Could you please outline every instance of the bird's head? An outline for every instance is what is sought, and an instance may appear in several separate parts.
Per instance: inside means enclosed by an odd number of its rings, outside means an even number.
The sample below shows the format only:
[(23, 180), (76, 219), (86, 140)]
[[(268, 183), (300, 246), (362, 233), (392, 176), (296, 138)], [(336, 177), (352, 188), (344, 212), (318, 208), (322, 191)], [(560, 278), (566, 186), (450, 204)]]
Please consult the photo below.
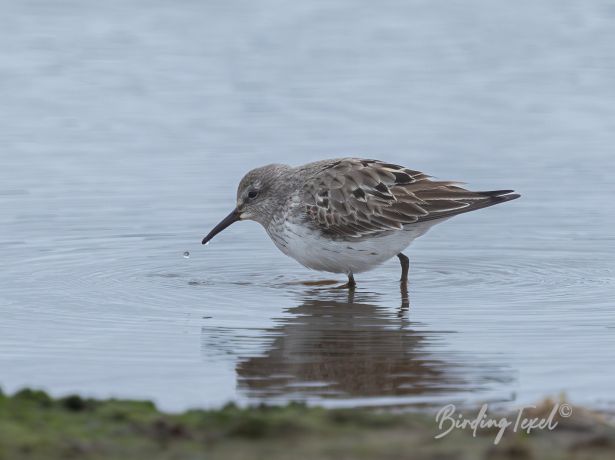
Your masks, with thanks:
[(270, 222), (272, 215), (277, 208), (283, 204), (284, 196), (278, 192), (284, 185), (283, 175), (291, 168), (285, 165), (272, 164), (251, 170), (241, 180), (237, 190), (236, 207), (231, 213), (212, 229), (210, 233), (202, 240), (202, 244), (206, 244), (216, 235), (235, 222), (241, 220), (253, 220), (265, 226)]

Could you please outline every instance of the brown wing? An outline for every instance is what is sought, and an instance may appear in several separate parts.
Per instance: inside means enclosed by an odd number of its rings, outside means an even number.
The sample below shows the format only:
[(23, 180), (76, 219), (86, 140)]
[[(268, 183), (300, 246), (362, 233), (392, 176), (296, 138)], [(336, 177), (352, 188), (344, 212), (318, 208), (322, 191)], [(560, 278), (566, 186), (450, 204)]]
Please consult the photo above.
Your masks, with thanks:
[(325, 231), (345, 237), (361, 237), (388, 231), (401, 230), (404, 225), (448, 217), (517, 198), (519, 195), (511, 194), (512, 190), (506, 190), (483, 192), (472, 192), (459, 187), (457, 182), (432, 180), (426, 174), (396, 165), (374, 160), (348, 158), (325, 164), (322, 169), (307, 182), (304, 191), (307, 202), (306, 211), (308, 216)]

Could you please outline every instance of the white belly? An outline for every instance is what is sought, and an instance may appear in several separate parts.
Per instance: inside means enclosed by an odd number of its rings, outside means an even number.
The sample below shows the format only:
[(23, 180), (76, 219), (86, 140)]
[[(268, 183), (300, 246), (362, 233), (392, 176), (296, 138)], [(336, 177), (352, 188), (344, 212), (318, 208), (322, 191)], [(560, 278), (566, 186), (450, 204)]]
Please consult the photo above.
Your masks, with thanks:
[(413, 240), (426, 232), (437, 221), (430, 221), (425, 223), (409, 225), (403, 230), (389, 232), (383, 235), (359, 240), (330, 240), (305, 227), (293, 224), (286, 221), (282, 227), (270, 232), (269, 235), (279, 249), (287, 255), (293, 258), (306, 267), (315, 270), (336, 273), (360, 273), (372, 269), (400, 253), (411, 244)]

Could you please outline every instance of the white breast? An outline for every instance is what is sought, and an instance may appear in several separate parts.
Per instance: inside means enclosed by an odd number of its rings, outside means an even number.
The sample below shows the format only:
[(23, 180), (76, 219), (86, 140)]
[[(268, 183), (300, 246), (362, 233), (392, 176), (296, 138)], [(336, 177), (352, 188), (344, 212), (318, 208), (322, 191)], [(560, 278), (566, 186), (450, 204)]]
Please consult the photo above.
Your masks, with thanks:
[(389, 232), (385, 234), (359, 240), (334, 240), (327, 238), (320, 233), (307, 227), (292, 223), (287, 220), (280, 225), (267, 230), (271, 238), (279, 249), (284, 253), (310, 269), (335, 273), (360, 273), (372, 269), (398, 254), (411, 244), (413, 240), (426, 232), (437, 221), (432, 221), (420, 224), (409, 225), (403, 230)]

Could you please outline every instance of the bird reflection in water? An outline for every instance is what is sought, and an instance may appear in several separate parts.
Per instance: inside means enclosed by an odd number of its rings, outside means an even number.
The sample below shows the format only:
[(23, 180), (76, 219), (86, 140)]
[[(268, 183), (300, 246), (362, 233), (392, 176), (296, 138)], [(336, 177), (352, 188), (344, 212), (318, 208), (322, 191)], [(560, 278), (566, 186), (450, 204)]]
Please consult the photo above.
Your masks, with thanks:
[[(478, 366), (450, 352), (445, 355), (434, 350), (434, 344), (441, 343), (447, 331), (427, 331), (420, 325), (409, 320), (408, 290), (401, 289), (401, 308), (395, 309), (373, 303), (377, 298), (376, 294), (323, 289), (311, 289), (303, 295), (300, 304), (285, 311), (288, 315), (279, 319), (274, 327), (261, 330), (258, 334), (260, 353), (251, 346), (249, 351), (241, 346), (240, 330), (228, 331), (234, 336), (231, 341), (228, 336), (224, 341), (229, 345), (234, 344), (231, 352), (238, 356), (236, 367), (238, 391), (248, 398), (262, 401), (276, 399), (401, 397), (426, 399), (469, 391), (480, 390), (481, 386), (502, 378), (502, 370)], [(220, 330), (204, 330), (204, 339), (209, 347), (220, 345)], [(250, 330), (251, 341), (254, 345), (254, 330)]]

